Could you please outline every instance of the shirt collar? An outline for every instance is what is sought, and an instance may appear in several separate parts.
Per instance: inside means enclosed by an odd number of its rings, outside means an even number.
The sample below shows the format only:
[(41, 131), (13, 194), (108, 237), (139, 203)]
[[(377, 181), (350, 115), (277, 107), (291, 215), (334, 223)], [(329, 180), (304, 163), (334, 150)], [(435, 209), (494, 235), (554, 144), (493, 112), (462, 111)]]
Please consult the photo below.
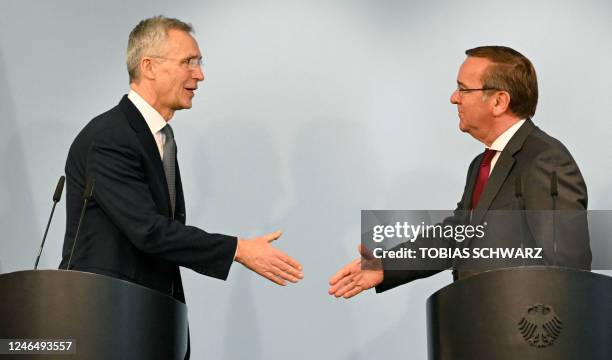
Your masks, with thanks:
[(128, 99), (132, 102), (142, 115), (146, 122), (152, 134), (155, 134), (161, 130), (167, 124), (164, 118), (145, 100), (134, 90), (131, 88), (128, 94)]
[(495, 140), (490, 147), (491, 150), (495, 150), (501, 152), (506, 146), (510, 140), (518, 130), (524, 123), (526, 119), (522, 119), (517, 122), (509, 128), (497, 138)]

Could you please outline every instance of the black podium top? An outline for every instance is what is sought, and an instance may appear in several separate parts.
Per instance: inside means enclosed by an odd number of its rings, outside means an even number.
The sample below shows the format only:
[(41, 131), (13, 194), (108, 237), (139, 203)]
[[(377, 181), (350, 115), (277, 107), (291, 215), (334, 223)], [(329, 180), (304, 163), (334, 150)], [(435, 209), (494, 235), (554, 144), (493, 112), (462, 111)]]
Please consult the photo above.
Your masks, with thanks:
[(489, 271), (455, 282), (432, 295), (427, 301), (428, 317), (428, 345), (429, 359), (468, 359), (472, 360), (487, 359), (503, 360), (508, 359), (553, 359), (557, 360), (572, 359), (612, 359), (612, 278), (604, 275), (578, 270), (554, 267), (524, 267)]
[[(183, 359), (187, 348), (187, 309), (185, 305), (166, 295), (142, 286), (102, 275), (75, 271), (53, 270), (21, 271), (0, 275), (0, 287), (2, 294), (0, 305), (0, 339), (74, 339), (76, 353), (71, 355), (52, 355), (54, 359)], [(0, 358), (31, 359), (49, 358), (49, 355), (0, 355)]]

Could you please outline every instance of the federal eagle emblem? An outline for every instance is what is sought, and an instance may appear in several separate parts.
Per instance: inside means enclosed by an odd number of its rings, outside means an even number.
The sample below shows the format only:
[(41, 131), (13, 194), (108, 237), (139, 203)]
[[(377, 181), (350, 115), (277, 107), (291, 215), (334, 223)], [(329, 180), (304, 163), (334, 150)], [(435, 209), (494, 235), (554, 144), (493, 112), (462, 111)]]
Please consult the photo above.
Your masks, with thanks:
[(540, 348), (550, 346), (559, 336), (561, 332), (563, 323), (557, 315), (551, 305), (536, 304), (529, 308), (523, 318), (519, 321), (518, 326), (520, 332), (524, 339), (532, 346), (538, 347)]

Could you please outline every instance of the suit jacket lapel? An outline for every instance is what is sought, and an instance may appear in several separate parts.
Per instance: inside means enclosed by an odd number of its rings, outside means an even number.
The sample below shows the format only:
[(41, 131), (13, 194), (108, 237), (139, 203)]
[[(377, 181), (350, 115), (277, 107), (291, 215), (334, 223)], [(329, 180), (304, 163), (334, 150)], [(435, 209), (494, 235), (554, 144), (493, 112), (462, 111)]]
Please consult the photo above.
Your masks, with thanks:
[(471, 201), (475, 184), (477, 180), (478, 172), (482, 159), (483, 155), (481, 154), (477, 160), (473, 162), (471, 167), (468, 172), (469, 173), (466, 187), (464, 196), (462, 200), (462, 209), (469, 212), (471, 208)]
[(519, 129), (510, 140), (500, 155), (494, 168), (482, 193), (477, 206), (473, 213), (473, 223), (477, 224), (481, 223), (487, 210), (489, 210), (492, 202), (498, 193), (515, 163), (515, 154), (520, 151), (527, 137), (533, 130), (536, 126), (528, 119)]
[(171, 214), (170, 198), (162, 162), (156, 142), (143, 116), (128, 98), (125, 95), (120, 101), (119, 105), (131, 127), (135, 130), (137, 137), (141, 144), (146, 154), (153, 164), (155, 169), (155, 173), (164, 186), (163, 189), (165, 195), (167, 207)]

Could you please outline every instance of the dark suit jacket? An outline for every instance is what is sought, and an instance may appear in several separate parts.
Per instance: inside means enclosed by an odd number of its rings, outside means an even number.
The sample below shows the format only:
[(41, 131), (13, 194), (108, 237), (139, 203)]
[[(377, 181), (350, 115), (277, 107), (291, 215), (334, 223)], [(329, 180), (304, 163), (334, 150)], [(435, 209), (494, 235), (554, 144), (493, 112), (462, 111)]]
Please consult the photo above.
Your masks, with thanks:
[[(588, 230), (586, 219), (587, 199), (586, 185), (578, 167), (571, 155), (562, 143), (548, 135), (533, 124), (531, 120), (527, 120), (514, 135), (501, 153), (478, 202), (477, 208), (470, 212), (472, 195), (478, 175), (482, 154), (474, 158), (469, 167), (463, 195), (455, 211), (455, 216), (444, 221), (449, 223), (482, 224), (495, 215), (511, 212), (491, 211), (492, 210), (528, 210), (520, 213), (530, 236), (532, 246), (542, 247), (545, 258), (538, 265), (554, 265), (583, 269), (590, 269), (591, 259)], [(383, 260), (384, 280), (376, 289), (378, 293), (411, 281), (438, 273), (441, 270), (388, 270), (398, 268), (397, 260)], [(496, 246), (516, 246), (517, 228), (500, 227), (494, 236)], [(567, 213), (565, 221), (557, 221), (555, 233), (549, 223), (549, 216), (552, 212), (540, 212), (536, 210), (552, 210), (553, 206), (557, 210), (580, 210)], [(455, 279), (473, 275), (474, 271), (461, 271), (468, 267), (465, 262), (456, 261), (448, 265), (453, 267)], [(551, 194), (551, 177), (553, 172), (557, 172), (558, 184), (558, 196), (554, 205)], [(520, 185), (520, 200), (517, 196), (517, 180)], [(467, 241), (464, 246), (475, 246)], [(564, 216), (562, 211), (554, 213)]]
[(185, 205), (178, 164), (176, 168), (176, 211), (172, 214), (167, 185), (160, 155), (153, 136), (141, 114), (125, 95), (117, 106), (91, 120), (78, 135), (70, 148), (65, 168), (67, 185), (67, 221), (62, 260), (60, 267), (65, 269), (72, 246), (83, 202), (82, 195), (87, 178), (91, 176), (96, 180), (92, 199), (88, 206), (71, 263), (71, 269), (103, 274), (134, 282), (173, 296), (184, 303), (179, 266), (183, 266), (212, 277), (226, 279), (236, 250), (237, 238), (225, 235), (208, 233), (198, 228), (185, 225)]

